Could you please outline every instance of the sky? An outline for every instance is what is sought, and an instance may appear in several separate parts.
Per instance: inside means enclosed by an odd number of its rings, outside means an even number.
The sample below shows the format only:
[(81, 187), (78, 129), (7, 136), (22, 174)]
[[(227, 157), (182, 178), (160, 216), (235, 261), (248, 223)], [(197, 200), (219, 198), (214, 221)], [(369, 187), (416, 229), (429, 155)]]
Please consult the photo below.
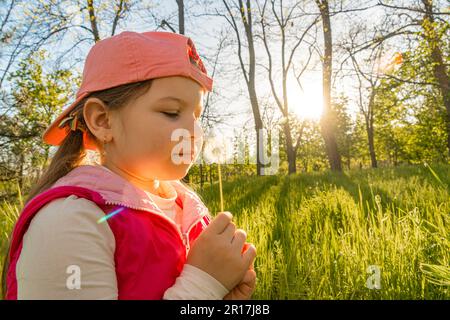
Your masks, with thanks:
[[(231, 136), (239, 129), (253, 124), (251, 109), (246, 86), (239, 68), (235, 47), (229, 47), (220, 55), (218, 72), (214, 77), (214, 87), (217, 93), (214, 100), (214, 108), (219, 114), (223, 111), (234, 114), (215, 129), (223, 135)], [(292, 73), (288, 75), (287, 85), (289, 94), (288, 98), (292, 113), (301, 118), (309, 118), (318, 120), (322, 111), (322, 70), (319, 58), (316, 54), (307, 70), (301, 78), (301, 89)], [(225, 34), (229, 42), (233, 40), (234, 34), (230, 30), (224, 18), (216, 16), (202, 16), (198, 13), (205, 11), (197, 6), (186, 16), (186, 35), (192, 38), (200, 55), (204, 57), (205, 65), (211, 75), (212, 69), (207, 57), (212, 58), (218, 46), (218, 40), (221, 34)], [(338, 39), (349, 30), (355, 20), (364, 21), (368, 29), (379, 20), (382, 10), (373, 9), (368, 12), (341, 14), (332, 18), (333, 38)], [(141, 9), (138, 16), (134, 16), (118, 26), (117, 34), (125, 30), (141, 32), (155, 29), (155, 25), (151, 20), (147, 10)], [(63, 61), (63, 66), (82, 72), (84, 59), (93, 43), (89, 41), (85, 41), (74, 50), (69, 50)], [(176, 0), (172, 1), (159, 1), (158, 5), (153, 6), (154, 1), (141, 1), (137, 3), (142, 6), (151, 6), (154, 13), (176, 24), (177, 18)], [(258, 66), (257, 75), (257, 91), (261, 104), (273, 103), (267, 72), (262, 68)], [(46, 46), (51, 55), (56, 55), (70, 49), (80, 36), (79, 29), (72, 29), (62, 41)], [(335, 82), (335, 94), (342, 92), (350, 96), (355, 95), (354, 79), (347, 78)], [(300, 46), (293, 61), (295, 66), (299, 68), (307, 58), (308, 51), (306, 46)], [(266, 64), (267, 57), (263, 45), (257, 45), (257, 64)], [(274, 57), (274, 65), (278, 62), (280, 50), (275, 43), (271, 43), (271, 51)], [(322, 46), (322, 32), (320, 23), (317, 30), (318, 44), (320, 50)], [(106, 36), (109, 31), (110, 26), (100, 25), (101, 36)], [(73, 21), (77, 23), (86, 22), (87, 17), (80, 15)], [(357, 107), (351, 100), (349, 107), (352, 113), (357, 113)], [(75, 12), (76, 8), (72, 6), (66, 6), (66, 12)], [(54, 61), (51, 57), (47, 62), (50, 70), (54, 65)], [(292, 32), (301, 32), (301, 28), (293, 25)], [(108, 4), (106, 0), (97, 1), (98, 5)], [(279, 75), (275, 75), (275, 81), (280, 85)], [(214, 12), (214, 7), (208, 7), (207, 12)], [(220, 10), (219, 1), (212, 1)], [(375, 0), (367, 0), (367, 5), (373, 4)], [(192, 1), (186, 1), (188, 11)], [(278, 84), (277, 90), (280, 95), (282, 90)], [(275, 112), (275, 117), (280, 117), (279, 112)], [(25, 2), (27, 7), (30, 2)], [(1, 60), (0, 65), (5, 63)]]

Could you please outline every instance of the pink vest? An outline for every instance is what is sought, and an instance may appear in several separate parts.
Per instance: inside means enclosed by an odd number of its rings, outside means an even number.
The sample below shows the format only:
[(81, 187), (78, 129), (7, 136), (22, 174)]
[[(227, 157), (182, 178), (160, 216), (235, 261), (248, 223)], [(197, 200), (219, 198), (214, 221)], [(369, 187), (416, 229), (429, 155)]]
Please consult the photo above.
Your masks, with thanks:
[(181, 229), (158, 208), (152, 199), (142, 190), (136, 187), (120, 176), (98, 165), (83, 165), (74, 169), (65, 176), (61, 178), (49, 189), (33, 198), (22, 211), (14, 228), (9, 256), (10, 262), (7, 277), (7, 290), (6, 299), (17, 299), (16, 265), (21, 252), (23, 237), (34, 215), (46, 204), (55, 199), (66, 197), (73, 195), (87, 199), (95, 203), (107, 214), (123, 208), (120, 212), (110, 217), (107, 221), (115, 237), (115, 252), (114, 256), (119, 299), (162, 299), (165, 291), (174, 284), (176, 279), (182, 271), (191, 244), (211, 221), (211, 217), (208, 210), (198, 196), (176, 180), (170, 182), (175, 188), (178, 194), (177, 203), (183, 211)]

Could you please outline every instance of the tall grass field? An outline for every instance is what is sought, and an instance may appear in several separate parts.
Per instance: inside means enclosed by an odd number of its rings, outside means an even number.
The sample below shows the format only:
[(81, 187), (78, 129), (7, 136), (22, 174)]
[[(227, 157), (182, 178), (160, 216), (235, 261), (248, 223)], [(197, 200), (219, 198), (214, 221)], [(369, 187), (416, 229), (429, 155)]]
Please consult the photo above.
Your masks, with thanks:
[[(223, 183), (224, 209), (233, 213), (236, 226), (248, 232), (247, 241), (254, 243), (257, 249), (255, 268), (257, 275), (257, 285), (253, 299), (450, 299), (450, 165), (416, 166), (351, 171), (344, 173), (311, 173), (283, 176), (245, 177)], [(21, 197), (14, 203), (2, 203), (0, 209), (0, 235), (2, 260), (5, 252), (6, 241), (21, 207)], [(218, 184), (211, 184), (197, 190), (214, 216), (220, 206)]]

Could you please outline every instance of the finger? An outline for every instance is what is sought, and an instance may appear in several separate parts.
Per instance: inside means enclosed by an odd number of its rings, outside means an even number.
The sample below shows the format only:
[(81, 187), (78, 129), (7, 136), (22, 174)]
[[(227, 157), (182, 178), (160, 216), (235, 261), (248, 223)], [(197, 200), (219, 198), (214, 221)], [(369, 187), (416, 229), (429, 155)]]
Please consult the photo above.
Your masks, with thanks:
[(222, 233), (231, 221), (232, 219), (232, 214), (229, 212), (221, 212), (217, 214), (217, 215), (210, 223), (205, 229), (204, 232), (211, 232), (215, 234), (219, 234)]
[(248, 281), (246, 282), (251, 289), (250, 295), (255, 291), (256, 285), (256, 280), (257, 280), (256, 276), (256, 272), (253, 270), (249, 270), (248, 275)]
[(256, 274), (255, 270), (250, 270), (250, 269), (245, 272), (244, 278), (242, 278), (241, 283), (252, 283), (256, 278)]
[(256, 247), (252, 244), (250, 244), (250, 245), (243, 255), (243, 259), (246, 266), (249, 268), (252, 263), (253, 265), (253, 262), (256, 256), (257, 250), (256, 252)]
[(238, 285), (237, 289), (239, 293), (236, 294), (237, 299), (235, 300), (247, 300), (251, 299), (251, 297), (254, 291), (254, 288), (251, 287), (247, 284), (243, 284), (239, 286)]
[(223, 232), (222, 235), (231, 242), (232, 239), (236, 231), (236, 225), (232, 222), (230, 222)]
[[(248, 249), (251, 244), (247, 242), (245, 242), (241, 253), (242, 254)], [(249, 269), (253, 270), (254, 268), (254, 260), (253, 260), (249, 268)]]
[(246, 232), (242, 229), (237, 229), (234, 234), (234, 236), (232, 240), (232, 247), (233, 247), (240, 252), (242, 252), (245, 241), (247, 236)]
[(242, 297), (245, 297), (245, 299), (250, 299), (252, 294), (255, 290), (256, 286), (256, 274), (253, 270), (248, 270), (243, 279), (239, 284), (238, 286), (238, 290), (240, 291)]
[(249, 267), (249, 270), (254, 270), (254, 261), (256, 260), (253, 259)]
[(256, 272), (254, 270), (250, 270), (249, 268), (245, 274), (243, 279), (242, 279), (241, 283), (245, 283), (249, 285), (254, 285), (256, 281)]

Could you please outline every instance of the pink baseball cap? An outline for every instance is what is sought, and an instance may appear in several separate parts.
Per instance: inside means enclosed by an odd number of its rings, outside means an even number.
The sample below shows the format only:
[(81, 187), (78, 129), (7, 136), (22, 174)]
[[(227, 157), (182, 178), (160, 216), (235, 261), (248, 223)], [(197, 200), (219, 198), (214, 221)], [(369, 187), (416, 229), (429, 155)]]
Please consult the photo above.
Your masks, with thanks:
[[(195, 48), (193, 41), (188, 37), (177, 33), (154, 31), (140, 33), (128, 31), (124, 31), (119, 34), (102, 40), (92, 46), (86, 58), (84, 66), (81, 85), (76, 94), (76, 100), (63, 111), (50, 125), (43, 134), (43, 139), (45, 143), (56, 146), (60, 145), (72, 128), (65, 126), (59, 127), (60, 123), (84, 97), (95, 91), (103, 90), (121, 85), (155, 78), (171, 76), (185, 76), (197, 81), (207, 92), (212, 90), (213, 79), (208, 76), (205, 68)], [(84, 131), (84, 148), (92, 150), (98, 150), (90, 139), (88, 135)]]

